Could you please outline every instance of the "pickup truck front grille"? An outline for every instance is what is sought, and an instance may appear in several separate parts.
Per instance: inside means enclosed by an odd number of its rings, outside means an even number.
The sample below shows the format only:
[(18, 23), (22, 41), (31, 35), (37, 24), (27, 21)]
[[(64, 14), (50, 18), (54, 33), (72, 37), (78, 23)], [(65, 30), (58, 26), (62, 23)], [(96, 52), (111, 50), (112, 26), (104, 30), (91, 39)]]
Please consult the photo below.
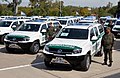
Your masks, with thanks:
[(120, 31), (120, 28), (115, 28), (115, 29)]
[(58, 54), (62, 54), (63, 55), (68, 54), (72, 54), (73, 50), (71, 49), (63, 49), (53, 48), (49, 48), (49, 50), (51, 53)]
[(24, 38), (19, 38), (11, 37), (6, 38), (11, 41), (24, 41)]

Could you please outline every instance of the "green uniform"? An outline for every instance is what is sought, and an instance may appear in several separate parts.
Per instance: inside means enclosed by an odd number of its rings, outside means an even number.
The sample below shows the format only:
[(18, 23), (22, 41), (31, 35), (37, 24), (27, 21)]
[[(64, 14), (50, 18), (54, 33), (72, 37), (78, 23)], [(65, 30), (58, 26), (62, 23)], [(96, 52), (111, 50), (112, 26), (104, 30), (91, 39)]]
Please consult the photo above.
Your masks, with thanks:
[(50, 41), (53, 39), (55, 32), (55, 31), (54, 27), (50, 27), (49, 29), (48, 27), (47, 37), (49, 42)]
[(112, 29), (114, 25), (110, 24), (108, 24), (108, 28), (109, 27)]
[(111, 64), (112, 60), (112, 49), (114, 42), (114, 38), (115, 38), (113, 34), (111, 33), (107, 34), (105, 34), (102, 39), (102, 44), (104, 51), (104, 62), (107, 62), (108, 56), (109, 54), (109, 61)]

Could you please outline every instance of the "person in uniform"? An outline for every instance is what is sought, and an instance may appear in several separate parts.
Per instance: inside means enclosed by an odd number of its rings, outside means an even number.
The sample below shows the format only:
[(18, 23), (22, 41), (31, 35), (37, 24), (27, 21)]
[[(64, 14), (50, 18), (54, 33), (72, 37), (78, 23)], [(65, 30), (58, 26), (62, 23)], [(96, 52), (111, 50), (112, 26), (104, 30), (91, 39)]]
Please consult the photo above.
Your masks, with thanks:
[(47, 35), (48, 43), (50, 41), (54, 38), (55, 30), (53, 26), (52, 27), (52, 23), (50, 23), (50, 24), (47, 31)]
[(110, 20), (108, 26), (109, 27), (112, 29), (114, 25), (113, 24), (112, 20)]
[(104, 52), (104, 61), (103, 65), (107, 65), (107, 61), (109, 56), (109, 62), (108, 66), (112, 67), (110, 66), (112, 66), (112, 61), (113, 63), (112, 58), (112, 49), (114, 42), (114, 37), (115, 39), (114, 34), (111, 33), (111, 28), (110, 27), (106, 27), (104, 36), (103, 36), (102, 40), (102, 44)]
[(60, 30), (61, 30), (62, 26), (57, 26), (55, 32), (55, 37), (57, 35)]

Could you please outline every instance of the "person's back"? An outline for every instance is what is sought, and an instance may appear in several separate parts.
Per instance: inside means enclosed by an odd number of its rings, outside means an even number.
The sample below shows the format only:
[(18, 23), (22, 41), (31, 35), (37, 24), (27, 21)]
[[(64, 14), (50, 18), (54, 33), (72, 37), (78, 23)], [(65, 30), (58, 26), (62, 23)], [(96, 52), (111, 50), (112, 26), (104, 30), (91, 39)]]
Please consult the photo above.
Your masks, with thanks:
[(51, 41), (52, 40), (55, 33), (55, 30), (53, 26), (51, 26), (48, 28), (47, 35), (48, 41)]
[(109, 21), (108, 28), (109, 26), (112, 30), (113, 26), (113, 22), (111, 21)]
[(62, 27), (63, 26), (57, 26), (56, 29), (56, 34), (59, 32)]

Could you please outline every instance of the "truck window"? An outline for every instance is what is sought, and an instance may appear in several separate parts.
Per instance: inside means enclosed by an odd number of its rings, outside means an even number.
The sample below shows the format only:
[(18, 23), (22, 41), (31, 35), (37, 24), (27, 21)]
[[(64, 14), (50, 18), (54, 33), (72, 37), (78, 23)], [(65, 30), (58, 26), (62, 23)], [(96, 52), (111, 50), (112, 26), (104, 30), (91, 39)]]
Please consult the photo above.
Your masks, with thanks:
[(99, 31), (101, 34), (104, 30), (102, 26), (98, 26)]
[(95, 36), (93, 28), (90, 30), (90, 41), (92, 37)]
[(94, 28), (96, 36), (98, 36), (98, 31), (96, 27)]
[(47, 25), (45, 24), (43, 24), (41, 28), (41, 32), (43, 29), (47, 29)]

